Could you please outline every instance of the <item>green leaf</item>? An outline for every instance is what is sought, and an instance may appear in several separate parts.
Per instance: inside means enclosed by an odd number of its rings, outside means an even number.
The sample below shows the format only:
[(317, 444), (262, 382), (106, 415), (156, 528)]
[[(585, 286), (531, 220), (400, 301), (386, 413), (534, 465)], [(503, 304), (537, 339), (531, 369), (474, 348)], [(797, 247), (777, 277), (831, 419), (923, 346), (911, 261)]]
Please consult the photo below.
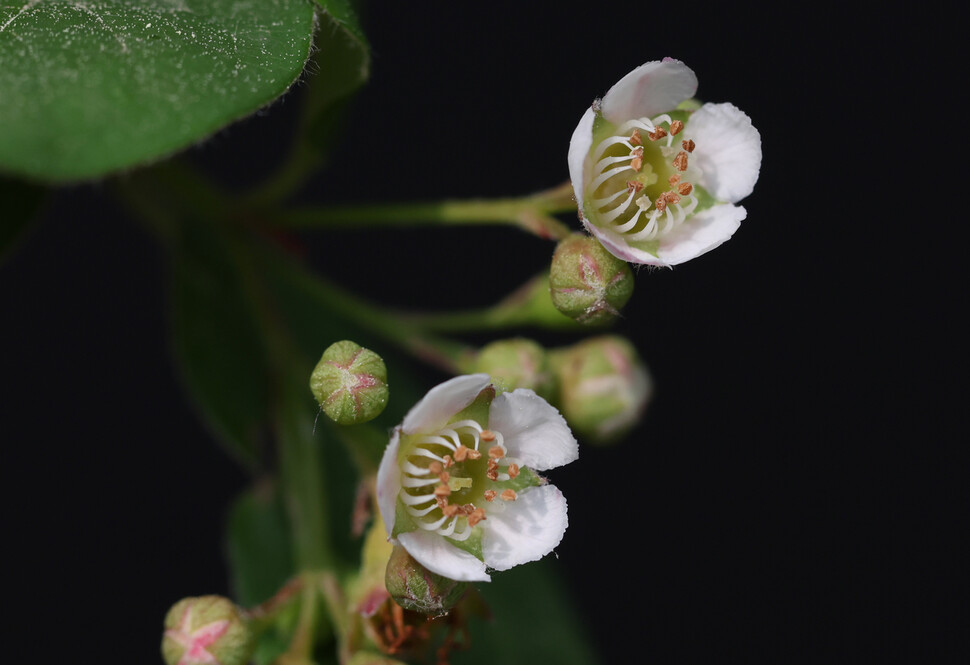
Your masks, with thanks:
[(4, 259), (13, 249), (35, 217), (45, 197), (46, 189), (38, 186), (0, 177), (0, 201), (4, 207), (0, 224), (0, 260)]
[(230, 512), (227, 529), (227, 548), (232, 586), (237, 603), (245, 607), (252, 607), (272, 597), (295, 573), (288, 522), (283, 504), (276, 487), (264, 483), (240, 495), (235, 501)]
[(557, 573), (554, 561), (547, 559), (494, 574), (490, 583), (477, 586), (490, 609), (493, 618), (489, 620), (472, 618), (470, 628), (471, 642), (469, 651), (456, 651), (451, 654), (451, 664), (456, 665), (493, 665), (497, 663), (555, 663), (559, 665), (589, 665), (599, 662), (589, 643), (580, 617), (570, 599), (563, 589), (564, 584)]
[(313, 28), (313, 7), (307, 0), (107, 0), (0, 0), (0, 124), (0, 169), (46, 180), (59, 181), (91, 178), (164, 157), (202, 139), (231, 122), (252, 113), (282, 94), (297, 79), (309, 55)]
[(222, 242), (213, 226), (199, 220), (181, 225), (181, 234), (173, 249), (172, 281), (171, 294), (174, 351), (186, 386), (206, 421), (218, 439), (239, 462), (250, 468), (257, 466), (259, 446), (269, 419), (268, 409), (269, 373), (262, 337), (251, 316), (250, 306), (240, 285), (239, 267), (226, 244)]

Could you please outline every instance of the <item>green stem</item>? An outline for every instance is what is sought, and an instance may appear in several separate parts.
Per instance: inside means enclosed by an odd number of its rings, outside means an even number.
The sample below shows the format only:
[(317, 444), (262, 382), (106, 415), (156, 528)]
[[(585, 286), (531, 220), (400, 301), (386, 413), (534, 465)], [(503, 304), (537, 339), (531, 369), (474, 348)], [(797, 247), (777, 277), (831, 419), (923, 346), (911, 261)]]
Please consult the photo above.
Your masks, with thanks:
[(355, 229), (390, 226), (440, 225), (464, 225), (507, 224), (517, 226), (544, 239), (562, 239), (570, 233), (569, 229), (551, 215), (576, 210), (572, 186), (568, 182), (558, 187), (526, 197), (494, 199), (453, 200), (429, 203), (388, 204), (298, 208), (266, 214), (272, 225), (294, 229), (306, 228)]

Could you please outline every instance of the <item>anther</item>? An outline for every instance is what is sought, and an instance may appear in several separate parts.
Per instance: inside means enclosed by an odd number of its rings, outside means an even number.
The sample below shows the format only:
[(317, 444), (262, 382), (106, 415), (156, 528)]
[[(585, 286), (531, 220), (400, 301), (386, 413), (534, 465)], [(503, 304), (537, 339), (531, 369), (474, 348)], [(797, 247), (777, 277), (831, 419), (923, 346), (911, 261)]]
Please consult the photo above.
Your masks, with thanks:
[(444, 471), (439, 474), (439, 478), (441, 482), (446, 484), (449, 482), (450, 478), (450, 474)]
[(639, 129), (634, 129), (634, 130), (629, 139), (629, 142), (633, 145), (638, 145), (636, 146), (642, 145), (641, 133)]
[(435, 487), (434, 491), (434, 495), (441, 497), (447, 496), (451, 494), (451, 490), (446, 483)]
[(678, 191), (680, 194), (686, 196), (691, 194), (693, 188), (692, 184), (688, 182), (685, 182), (679, 185)]
[(467, 449), (467, 455), (468, 459), (473, 460), (477, 460), (481, 458), (481, 452), (477, 450), (471, 449)]
[(460, 509), (458, 505), (452, 504), (447, 504), (442, 507), (442, 513), (447, 517), (453, 517), (459, 513)]
[(669, 177), (668, 181), (671, 186), (675, 186), (680, 181), (681, 177), (679, 174), (674, 174)]
[(686, 152), (691, 153), (693, 152), (696, 146), (695, 142), (691, 138), (686, 140), (682, 141), (682, 147)]
[(644, 188), (644, 183), (637, 181), (628, 181), (626, 184), (628, 193), (637, 193)]
[(486, 501), (490, 502), (494, 501), (498, 494), (495, 490), (486, 490), (484, 493), (484, 497)]
[(469, 526), (473, 527), (486, 518), (484, 509), (480, 508), (475, 508), (472, 512), (467, 518)]
[(668, 204), (676, 204), (681, 201), (681, 197), (677, 194), (673, 192), (665, 192), (664, 194)]
[(634, 170), (639, 172), (642, 167), (642, 163), (643, 161), (641, 157), (634, 157), (630, 163), (630, 167)]
[(498, 472), (497, 468), (487, 470), (486, 475), (488, 479), (493, 481), (497, 481), (498, 477)]
[(680, 133), (684, 127), (684, 123), (679, 120), (674, 120), (670, 125), (670, 132), (672, 135), (676, 135)]
[(511, 489), (506, 489), (501, 493), (500, 497), (505, 501), (512, 501), (516, 500), (517, 496), (516, 492)]
[(503, 458), (505, 454), (504, 450), (499, 446), (494, 446), (489, 449), (488, 454), (491, 459), (496, 460)]
[(673, 165), (677, 170), (681, 171), (685, 171), (688, 166), (688, 157), (687, 152), (682, 151), (676, 155), (673, 161)]
[(470, 450), (462, 444), (459, 444), (454, 454), (454, 458), (456, 462), (463, 462), (469, 454)]
[(520, 473), (520, 469), (518, 465), (514, 463), (508, 465), (507, 471), (509, 476), (513, 479), (517, 477)]
[(482, 441), (489, 442), (493, 441), (496, 437), (495, 433), (490, 430), (485, 429), (481, 432), (480, 436)]
[(665, 197), (661, 194), (656, 201), (656, 207), (657, 211), (663, 213), (667, 206), (667, 202)]
[(442, 473), (443, 467), (441, 463), (437, 461), (432, 461), (429, 465), (428, 469), (432, 474), (437, 475)]
[(663, 129), (657, 126), (653, 131), (648, 134), (649, 139), (652, 141), (656, 141), (663, 137), (667, 136), (667, 132)]
[(445, 468), (449, 468), (454, 465), (455, 461), (452, 459), (451, 455), (445, 455), (443, 459), (445, 460), (444, 464)]

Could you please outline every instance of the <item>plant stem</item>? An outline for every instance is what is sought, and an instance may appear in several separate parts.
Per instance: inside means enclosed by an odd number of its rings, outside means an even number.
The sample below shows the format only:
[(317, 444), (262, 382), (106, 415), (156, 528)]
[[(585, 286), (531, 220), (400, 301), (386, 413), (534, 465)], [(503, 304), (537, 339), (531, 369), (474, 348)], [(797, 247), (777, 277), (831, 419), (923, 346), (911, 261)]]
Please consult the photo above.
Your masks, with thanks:
[(441, 202), (367, 205), (351, 205), (298, 208), (267, 214), (271, 225), (293, 229), (308, 228), (347, 229), (359, 229), (386, 226), (445, 225), (465, 226), (469, 225), (506, 224), (517, 226), (543, 239), (562, 239), (570, 233), (569, 229), (551, 215), (575, 210), (572, 186), (568, 183), (530, 196), (501, 199), (446, 200)]

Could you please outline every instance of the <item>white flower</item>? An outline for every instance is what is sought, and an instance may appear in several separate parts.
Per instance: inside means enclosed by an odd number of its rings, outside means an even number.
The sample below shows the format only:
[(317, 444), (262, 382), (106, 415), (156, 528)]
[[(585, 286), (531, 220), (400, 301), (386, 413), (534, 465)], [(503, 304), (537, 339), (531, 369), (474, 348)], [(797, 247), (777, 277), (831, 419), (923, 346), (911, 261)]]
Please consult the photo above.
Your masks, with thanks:
[(531, 390), (521, 389), (497, 395), (487, 373), (456, 377), (433, 388), (409, 413), (393, 433), (378, 472), (377, 501), (390, 538), (404, 547), (417, 561), (432, 572), (460, 581), (490, 581), (486, 568), (502, 571), (544, 557), (560, 543), (567, 525), (566, 502), (560, 491), (534, 473), (563, 465), (578, 458), (578, 444), (559, 412)]
[(645, 63), (625, 76), (584, 114), (572, 137), (568, 157), (570, 175), (584, 226), (615, 256), (634, 263), (664, 266), (679, 264), (715, 248), (731, 237), (747, 214), (743, 207), (734, 204), (752, 192), (761, 168), (761, 139), (747, 115), (731, 104), (705, 104), (693, 112), (677, 106), (694, 95), (698, 85), (695, 73), (680, 61), (669, 59)]

